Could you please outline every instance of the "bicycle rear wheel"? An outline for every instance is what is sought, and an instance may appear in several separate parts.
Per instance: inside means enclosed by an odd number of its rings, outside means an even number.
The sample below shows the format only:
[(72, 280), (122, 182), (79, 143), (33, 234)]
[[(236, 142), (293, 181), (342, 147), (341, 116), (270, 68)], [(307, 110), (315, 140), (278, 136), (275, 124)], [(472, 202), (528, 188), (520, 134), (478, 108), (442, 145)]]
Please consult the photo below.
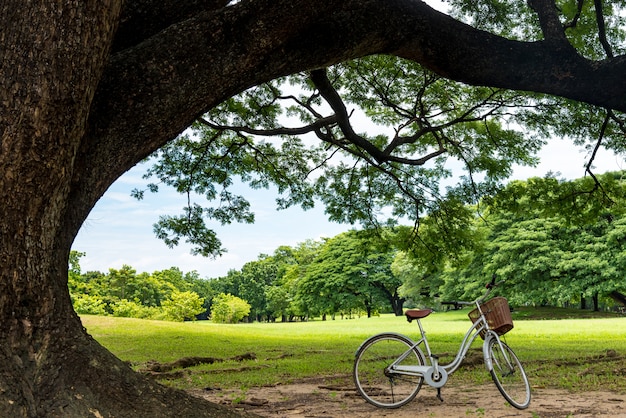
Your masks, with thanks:
[(519, 360), (511, 348), (503, 342), (497, 338), (491, 338), (488, 343), (485, 361), (488, 366), (490, 371), (491, 376), (496, 386), (507, 401), (516, 408), (521, 409), (525, 409), (529, 406), (531, 398), (530, 386), (523, 367)]
[(413, 343), (410, 339), (399, 334), (386, 333), (374, 336), (364, 342), (359, 349), (356, 354), (353, 372), (354, 381), (358, 392), (368, 402), (378, 407), (387, 408), (397, 408), (411, 401), (420, 390), (423, 380), (422, 376), (413, 376), (392, 371), (388, 367), (405, 354), (405, 358), (397, 365), (425, 365), (423, 353), (417, 347), (413, 347)]

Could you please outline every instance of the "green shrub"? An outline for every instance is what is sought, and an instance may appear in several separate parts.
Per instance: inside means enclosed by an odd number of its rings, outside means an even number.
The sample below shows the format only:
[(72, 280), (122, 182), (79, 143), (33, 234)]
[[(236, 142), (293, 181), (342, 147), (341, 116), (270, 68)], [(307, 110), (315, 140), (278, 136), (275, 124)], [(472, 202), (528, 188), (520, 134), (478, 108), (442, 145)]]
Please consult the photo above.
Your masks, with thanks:
[(169, 299), (162, 303), (165, 319), (182, 322), (186, 319), (195, 320), (195, 316), (205, 311), (205, 308), (203, 307), (204, 299), (200, 297), (197, 293), (189, 291), (182, 292), (178, 291), (173, 291)]
[(235, 323), (239, 322), (244, 318), (249, 315), (252, 306), (244, 300), (230, 294), (221, 293), (214, 298), (211, 311), (211, 318), (214, 322), (223, 323)]
[(141, 318), (145, 316), (140, 315), (144, 307), (138, 303), (124, 299), (122, 299), (113, 303), (111, 307), (113, 312), (113, 316), (118, 317), (128, 317)]
[(106, 315), (106, 304), (101, 297), (93, 295), (83, 294), (73, 295), (73, 306), (75, 311), (79, 314), (102, 315)]
[(166, 316), (163, 308), (159, 307), (151, 306), (147, 306), (141, 305), (141, 310), (136, 313), (136, 318), (144, 319), (159, 320), (165, 320)]

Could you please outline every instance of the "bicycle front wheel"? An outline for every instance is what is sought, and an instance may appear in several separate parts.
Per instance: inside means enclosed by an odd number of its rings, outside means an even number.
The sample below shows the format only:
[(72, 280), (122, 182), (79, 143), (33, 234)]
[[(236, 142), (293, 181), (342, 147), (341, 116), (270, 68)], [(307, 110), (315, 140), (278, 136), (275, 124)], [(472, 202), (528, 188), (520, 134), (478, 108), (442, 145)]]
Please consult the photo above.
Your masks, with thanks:
[(390, 366), (393, 364), (405, 366), (423, 366), (425, 362), (424, 357), (420, 349), (414, 346), (410, 339), (399, 334), (387, 333), (377, 335), (365, 341), (357, 351), (353, 371), (354, 382), (359, 393), (366, 401), (378, 407), (387, 408), (397, 408), (411, 401), (420, 390), (423, 380), (421, 376), (410, 375), (391, 370)]
[(530, 385), (522, 365), (512, 349), (498, 338), (491, 338), (488, 342), (485, 361), (488, 366), (492, 378), (496, 386), (507, 401), (516, 408), (521, 409), (525, 409), (529, 406), (531, 398)]

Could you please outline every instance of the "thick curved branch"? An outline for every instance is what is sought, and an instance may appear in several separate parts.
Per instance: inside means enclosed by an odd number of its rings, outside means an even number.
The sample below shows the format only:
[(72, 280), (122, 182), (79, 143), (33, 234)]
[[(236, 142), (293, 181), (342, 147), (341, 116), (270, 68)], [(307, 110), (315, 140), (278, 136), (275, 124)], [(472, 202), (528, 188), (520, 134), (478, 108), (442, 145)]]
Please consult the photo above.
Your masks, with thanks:
[(613, 115), (612, 111), (608, 110), (600, 130), (600, 132), (592, 153), (588, 162), (585, 166), (585, 172), (592, 176), (597, 186), (601, 185), (592, 171), (593, 163), (602, 144), (606, 131), (606, 130)]
[(81, 207), (90, 207), (117, 177), (181, 132), (203, 113), (225, 99), (250, 87), (287, 74), (324, 67), (350, 59), (377, 53), (392, 54), (418, 62), (442, 76), (471, 84), (541, 92), (570, 98), (626, 112), (626, 57), (622, 56), (598, 62), (586, 60), (567, 48), (558, 48), (547, 42), (526, 42), (512, 41), (471, 27), (433, 9), (423, 2), (412, 0), (248, 0), (218, 10), (200, 12), (188, 19), (172, 25), (143, 41), (112, 56), (97, 89), (90, 112), (89, 127), (77, 157), (77, 170), (73, 188), (91, 193), (77, 193), (78, 198), (87, 200)]
[(353, 129), (350, 123), (348, 112), (338, 92), (335, 90), (327, 76), (326, 70), (321, 69), (312, 71), (310, 75), (311, 80), (319, 91), (322, 97), (326, 100), (337, 116), (337, 123), (347, 140), (365, 151), (380, 163), (386, 160), (382, 152), (374, 145), (366, 139), (357, 134)]
[[(328, 78), (325, 70), (316, 70), (311, 72), (311, 79), (320, 92), (320, 93), (334, 111), (337, 119), (337, 124), (341, 130), (345, 137), (342, 141), (334, 141), (328, 138), (322, 138), (337, 145), (341, 144), (341, 148), (363, 159), (365, 152), (379, 164), (387, 162), (393, 162), (411, 165), (423, 165), (432, 159), (445, 153), (446, 150), (441, 143), (440, 148), (420, 158), (407, 158), (391, 154), (391, 151), (402, 143), (415, 142), (420, 136), (425, 134), (426, 130), (422, 131), (412, 137), (397, 141), (395, 147), (391, 148), (388, 147), (383, 151), (378, 148), (367, 139), (359, 135), (354, 131), (350, 122), (348, 112), (339, 94), (332, 85)], [(357, 146), (362, 152), (355, 153), (347, 147), (343, 141), (346, 141)]]
[(113, 51), (116, 52), (134, 46), (174, 24), (190, 18), (199, 13), (205, 11), (217, 10), (229, 4), (231, 0), (128, 0), (124, 2), (117, 32), (113, 44)]
[[(626, 110), (626, 57), (595, 63), (540, 42), (527, 43), (511, 41), (470, 27), (413, 0), (330, 0), (322, 3), (312, 0), (299, 0), (296, 7), (289, 0), (255, 0), (236, 4), (217, 11), (200, 13), (192, 18), (171, 26), (133, 48), (114, 55), (97, 92), (91, 120), (93, 142), (107, 146), (94, 137), (114, 137), (120, 144), (109, 144), (116, 149), (134, 140), (140, 148), (127, 168), (185, 128), (198, 116), (217, 103), (248, 87), (283, 75), (374, 53), (392, 53), (417, 61), (443, 75), (469, 83), (543, 92), (604, 104), (610, 108)], [(600, 88), (605, 84), (612, 88)]]

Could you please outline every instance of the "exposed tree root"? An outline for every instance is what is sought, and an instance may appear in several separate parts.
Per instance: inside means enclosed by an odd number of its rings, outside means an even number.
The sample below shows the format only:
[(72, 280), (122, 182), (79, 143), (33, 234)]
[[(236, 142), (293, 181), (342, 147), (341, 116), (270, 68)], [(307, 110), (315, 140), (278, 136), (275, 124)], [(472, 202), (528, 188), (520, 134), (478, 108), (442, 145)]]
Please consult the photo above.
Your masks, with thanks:
[(185, 357), (169, 363), (160, 363), (156, 361), (151, 361), (146, 364), (145, 368), (140, 369), (140, 372), (169, 372), (175, 369), (193, 367), (204, 364), (212, 364), (217, 362), (232, 361), (239, 361), (252, 360), (256, 359), (256, 355), (253, 353), (247, 353), (228, 358), (202, 357)]
[[(29, 363), (5, 363), (0, 369), (0, 417), (56, 417), (139, 418), (143, 417), (228, 418), (250, 417), (254, 415), (212, 403), (183, 391), (165, 387), (154, 380), (132, 370), (129, 365), (118, 359), (87, 335), (76, 337), (71, 347), (51, 345), (45, 353), (37, 353), (40, 357)], [(10, 368), (23, 370), (21, 382), (11, 381)], [(12, 388), (21, 387), (21, 392)]]

